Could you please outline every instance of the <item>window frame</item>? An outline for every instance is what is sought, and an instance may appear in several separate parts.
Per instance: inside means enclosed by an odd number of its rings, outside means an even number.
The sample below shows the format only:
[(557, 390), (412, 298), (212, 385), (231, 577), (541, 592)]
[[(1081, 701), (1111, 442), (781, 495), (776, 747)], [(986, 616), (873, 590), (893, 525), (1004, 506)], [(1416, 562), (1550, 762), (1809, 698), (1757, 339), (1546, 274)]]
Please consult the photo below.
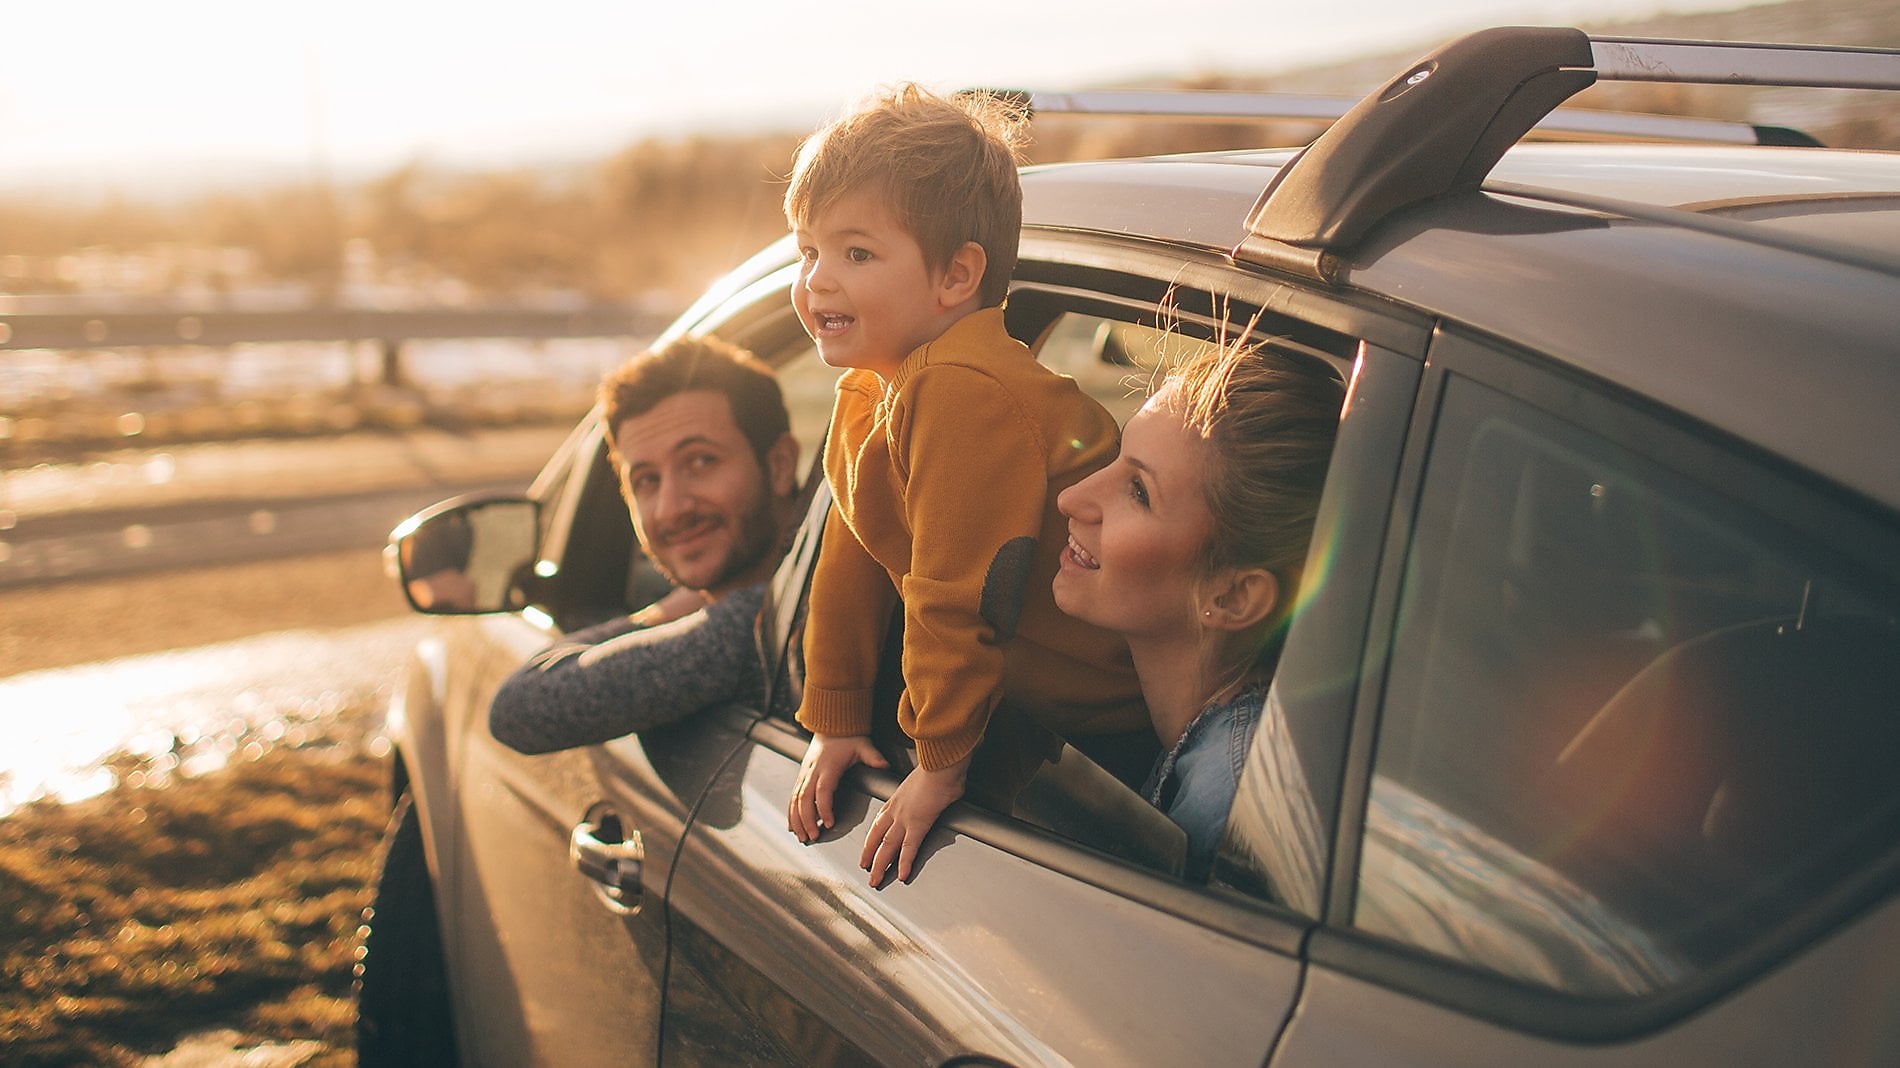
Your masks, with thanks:
[[(1395, 339), (1426, 337), (1404, 316), (1392, 319), (1370, 314), (1356, 302), (1297, 288), (1271, 277), (1183, 259), (1180, 248), (1154, 258), (1152, 249), (1110, 266), (1098, 234), (1068, 249), (1084, 253), (1085, 267), (1048, 254), (1022, 260), (1005, 310), (1010, 333), (1031, 346), (1060, 315), (1075, 313), (1160, 328), (1175, 326), (1201, 337), (1219, 337), (1226, 324), (1242, 325), (1254, 320), (1253, 339), (1288, 335), (1298, 347), (1325, 355), (1348, 375), (1361, 335), (1336, 328), (1344, 322), (1364, 328), (1364, 333)], [(1298, 955), (1315, 921), (1278, 903), (1224, 886), (1190, 883), (1018, 819), (961, 802), (947, 812), (939, 825), (1121, 896), (1289, 956)], [(793, 760), (802, 759), (809, 737), (787, 720), (764, 714), (752, 727), (751, 738)], [(887, 773), (862, 769), (856, 782), (870, 795), (886, 801), (899, 780)], [(1175, 274), (1171, 282), (1140, 269), (1151, 257)], [(1283, 307), (1325, 310), (1316, 320), (1285, 314)], [(809, 586), (809, 564), (795, 582), (802, 599)], [(1223, 285), (1224, 295), (1182, 281), (1189, 275), (1204, 286)]]
[(1439, 434), (1439, 407), (1452, 376), (1474, 382), (1580, 430), (1623, 446), (1676, 476), (1693, 482), (1759, 521), (1750, 531), (1771, 548), (1788, 548), (1841, 574), (1866, 579), (1872, 597), (1900, 606), (1900, 526), (1885, 509), (1727, 434), (1576, 371), (1477, 333), (1447, 326), (1436, 333), (1416, 399), (1379, 566), (1352, 717), (1351, 742), (1324, 916), (1308, 943), (1310, 962), (1518, 1030), (1570, 1041), (1600, 1042), (1633, 1038), (1657, 1031), (1756, 979), (1888, 898), (1900, 877), (1900, 841), (1871, 856), (1849, 877), (1718, 964), (1673, 987), (1631, 997), (1590, 997), (1531, 985), (1352, 927), (1374, 758), (1387, 691), (1401, 596), (1431, 449)]

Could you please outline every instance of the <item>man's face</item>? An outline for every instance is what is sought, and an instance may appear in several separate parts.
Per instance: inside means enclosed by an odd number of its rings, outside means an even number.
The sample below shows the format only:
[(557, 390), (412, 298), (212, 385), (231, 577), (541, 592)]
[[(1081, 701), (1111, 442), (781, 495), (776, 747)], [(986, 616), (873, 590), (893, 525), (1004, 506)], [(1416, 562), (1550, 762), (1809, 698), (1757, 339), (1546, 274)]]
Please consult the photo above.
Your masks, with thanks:
[(615, 438), (623, 483), (636, 531), (647, 554), (674, 584), (715, 594), (765, 578), (775, 562), (771, 557), (779, 536), (773, 492), (789, 493), (789, 479), (763, 469), (754, 450), (734, 420), (729, 401), (721, 392), (691, 389), (669, 397), (646, 412), (622, 421)]

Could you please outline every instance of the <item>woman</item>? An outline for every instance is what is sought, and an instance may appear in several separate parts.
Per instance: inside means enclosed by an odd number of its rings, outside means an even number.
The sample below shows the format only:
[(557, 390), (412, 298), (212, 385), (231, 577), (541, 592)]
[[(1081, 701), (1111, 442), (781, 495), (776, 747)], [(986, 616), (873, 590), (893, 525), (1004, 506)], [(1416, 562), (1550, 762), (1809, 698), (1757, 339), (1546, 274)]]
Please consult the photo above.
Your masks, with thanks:
[(1244, 755), (1262, 707), (1306, 553), (1345, 392), (1331, 369), (1308, 357), (1278, 350), (1226, 347), (1195, 357), (1172, 373), (1127, 424), (1117, 460), (1061, 494), (1057, 507), (1069, 520), (1070, 539), (1054, 584), (1055, 603), (1067, 613), (1125, 636), (1162, 751), (1142, 793), (1189, 834), (1188, 876), (1204, 879), (1224, 831)]

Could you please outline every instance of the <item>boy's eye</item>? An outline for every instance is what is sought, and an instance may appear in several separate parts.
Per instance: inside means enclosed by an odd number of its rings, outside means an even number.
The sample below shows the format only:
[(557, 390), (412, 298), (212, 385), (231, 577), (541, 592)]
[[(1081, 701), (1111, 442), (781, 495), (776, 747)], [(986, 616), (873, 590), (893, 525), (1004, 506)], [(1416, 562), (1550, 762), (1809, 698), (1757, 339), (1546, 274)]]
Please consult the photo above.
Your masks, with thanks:
[(808, 263), (815, 260), (817, 256), (817, 249), (810, 247), (804, 247), (800, 249), (801, 258)]
[(1150, 503), (1148, 493), (1140, 478), (1130, 478), (1129, 487), (1129, 495), (1140, 507), (1147, 508)]
[(851, 262), (858, 263), (868, 262), (872, 257), (870, 251), (861, 247), (853, 247), (847, 250), (847, 256)]

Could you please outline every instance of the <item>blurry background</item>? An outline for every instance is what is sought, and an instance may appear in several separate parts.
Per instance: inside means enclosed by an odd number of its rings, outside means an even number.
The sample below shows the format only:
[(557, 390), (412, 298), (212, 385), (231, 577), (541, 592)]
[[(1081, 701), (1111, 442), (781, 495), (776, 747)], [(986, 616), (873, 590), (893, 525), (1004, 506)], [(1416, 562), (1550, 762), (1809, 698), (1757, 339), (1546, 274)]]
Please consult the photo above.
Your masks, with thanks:
[[(349, 1064), (351, 950), (385, 808), (379, 717), (408, 648), (423, 631), (378, 563), (383, 535), (408, 512), (457, 491), (524, 485), (591, 401), (593, 385), (719, 275), (783, 231), (780, 184), (800, 135), (878, 85), (912, 79), (939, 88), (1209, 87), (1364, 94), (1429, 47), (1485, 24), (1570, 24), (1629, 35), (1900, 46), (1900, 6), (1888, 0), (1472, 0), (1275, 3), (1258, 0), (1040, 0), (1011, 6), (558, 0), (508, 6), (437, 0), (178, 0), (165, 4), (75, 0), (10, 7), (0, 34), (0, 585), (0, 1059), (19, 1064)], [(1574, 104), (1794, 124), (1837, 146), (1900, 148), (1900, 108), (1880, 94), (1624, 86), (1592, 88)], [(1290, 131), (1268, 127), (1049, 121), (1035, 128), (1032, 161), (1283, 143)], [(217, 340), (222, 325), (248, 313), (285, 326), (267, 339)]]
[[(799, 135), (874, 86), (906, 78), (953, 87), (1201, 86), (1361, 94), (1421, 51), (1466, 28), (1508, 22), (1603, 24), (1666, 12), (1620, 28), (1634, 34), (1867, 44), (1900, 41), (1900, 8), (1884, 0), (1793, 0), (1726, 11), (1736, 0), (1360, 0), (1302, 5), (1213, 0), (1159, 7), (1145, 0), (1044, 0), (996, 14), (848, 0), (821, 8), (731, 1), (679, 6), (611, 0), (561, 0), (532, 7), (358, 0), (272, 4), (193, 0), (165, 5), (83, 2), (29, 6), (9, 13), (0, 91), (0, 312), (286, 310), (300, 307), (626, 309), (639, 325), (663, 323), (719, 274), (783, 230), (778, 187)], [(587, 386), (623, 347), (597, 344), (418, 346), (393, 373), (355, 347), (28, 350), (0, 362), (0, 459), (37, 463), (69, 445), (334, 431), (455, 418), (487, 423), (566, 419), (586, 403)], [(1620, 85), (1589, 90), (1577, 103), (1796, 124), (1835, 144), (1900, 144), (1900, 121), (1878, 96)], [(1034, 161), (1253, 144), (1298, 135), (1272, 127), (1048, 122), (1035, 132)], [(396, 396), (349, 389), (362, 383), (412, 387)]]

